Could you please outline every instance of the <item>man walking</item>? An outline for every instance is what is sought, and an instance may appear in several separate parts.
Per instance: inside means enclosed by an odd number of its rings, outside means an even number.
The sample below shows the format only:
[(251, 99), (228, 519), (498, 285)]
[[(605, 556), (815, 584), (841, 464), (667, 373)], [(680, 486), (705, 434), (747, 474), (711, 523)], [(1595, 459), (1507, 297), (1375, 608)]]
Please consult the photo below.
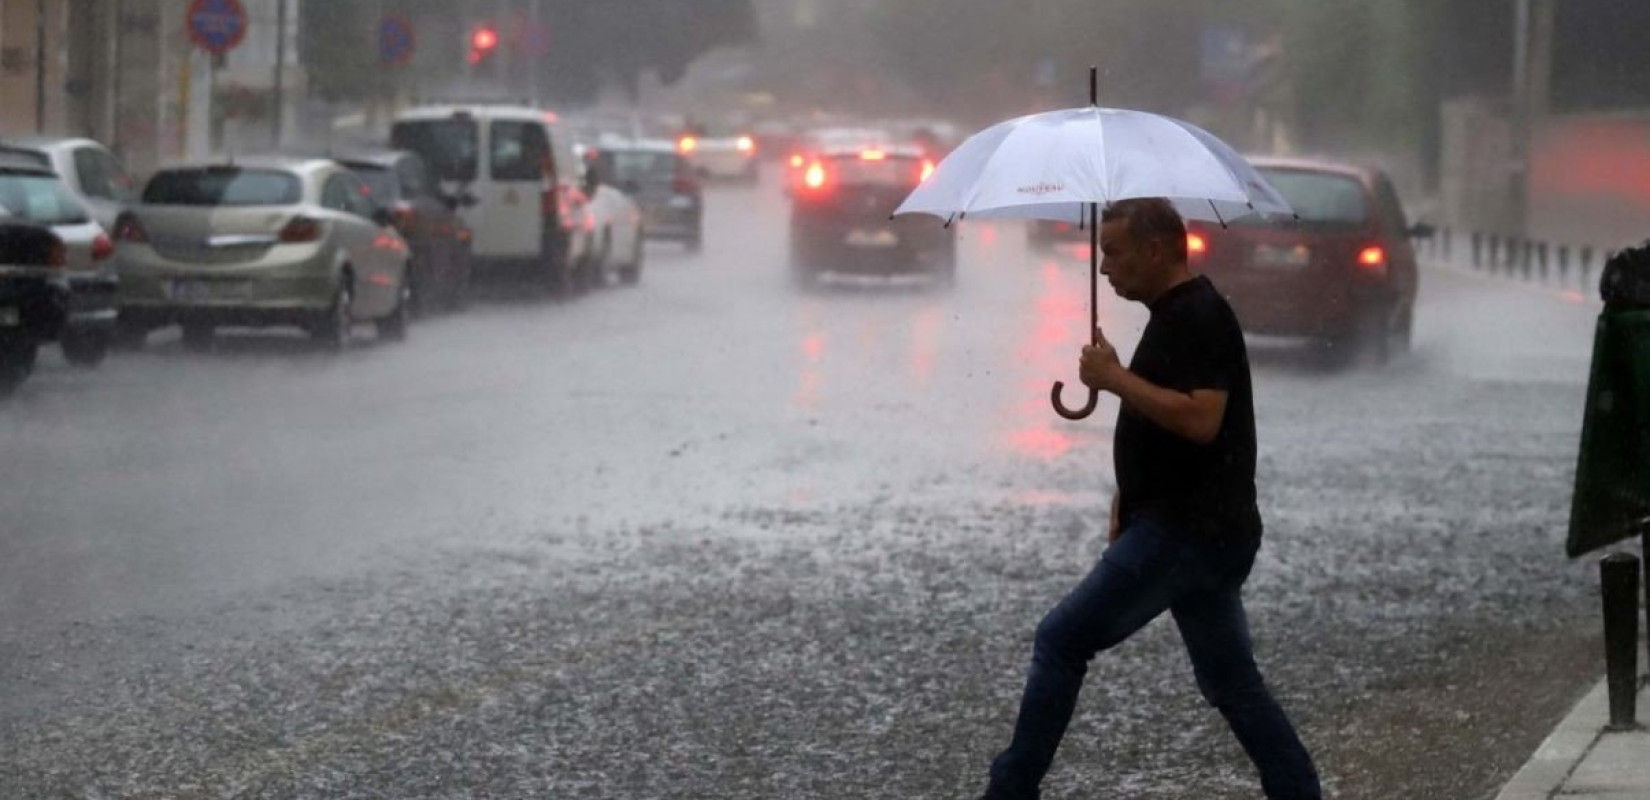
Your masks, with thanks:
[(1108, 547), (1099, 563), (1043, 620), (1037, 629), (1032, 661), (1011, 744), (992, 764), (986, 800), (1035, 800), (1068, 724), (1091, 658), (1120, 643), (1166, 610), (1172, 614), (1189, 654), (1201, 693), (1218, 709), (1257, 768), (1266, 796), (1272, 800), (1321, 800), (1321, 789), (1312, 761), (1283, 711), (1269, 693), (1255, 664), (1241, 594), (1263, 533), (1254, 483), (1257, 450), (1249, 365), (1241, 330), (1233, 312), (1206, 277), (1192, 275), (1187, 261), (1185, 223), (1168, 200), (1151, 198), (1114, 202), (1103, 213), (1100, 234), (1103, 274), (1120, 297), (1148, 305), (1151, 319), (1127, 368), (1098, 330), (1096, 344), (1083, 349), (1079, 376), (1089, 388), (1115, 393), (1122, 401), (1113, 444), (1117, 490), (1113, 497)]

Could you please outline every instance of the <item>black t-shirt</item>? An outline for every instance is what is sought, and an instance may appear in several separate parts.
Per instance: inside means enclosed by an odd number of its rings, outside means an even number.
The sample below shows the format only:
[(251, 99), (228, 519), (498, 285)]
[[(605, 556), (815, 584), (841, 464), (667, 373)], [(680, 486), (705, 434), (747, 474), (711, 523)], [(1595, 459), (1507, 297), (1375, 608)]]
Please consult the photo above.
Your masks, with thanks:
[(1125, 521), (1137, 514), (1148, 514), (1172, 529), (1214, 538), (1258, 538), (1263, 528), (1256, 501), (1255, 476), (1257, 449), (1250, 370), (1240, 325), (1227, 302), (1205, 276), (1198, 276), (1169, 290), (1150, 305), (1150, 318), (1129, 366), (1132, 373), (1158, 386), (1182, 392), (1204, 389), (1227, 391), (1228, 398), (1220, 430), (1213, 442), (1202, 446), (1170, 432), (1124, 405), (1117, 418), (1114, 447), (1114, 466), (1122, 503), (1120, 510)]

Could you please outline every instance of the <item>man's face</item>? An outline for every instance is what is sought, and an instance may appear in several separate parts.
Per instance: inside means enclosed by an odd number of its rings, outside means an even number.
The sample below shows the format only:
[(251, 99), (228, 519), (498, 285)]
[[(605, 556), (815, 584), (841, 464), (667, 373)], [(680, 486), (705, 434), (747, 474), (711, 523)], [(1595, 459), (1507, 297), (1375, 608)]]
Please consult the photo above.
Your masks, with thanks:
[(1100, 242), (1102, 256), (1101, 271), (1117, 294), (1127, 300), (1143, 302), (1153, 296), (1154, 287), (1161, 281), (1161, 268), (1165, 249), (1157, 242), (1143, 241), (1132, 235), (1124, 218), (1101, 223)]

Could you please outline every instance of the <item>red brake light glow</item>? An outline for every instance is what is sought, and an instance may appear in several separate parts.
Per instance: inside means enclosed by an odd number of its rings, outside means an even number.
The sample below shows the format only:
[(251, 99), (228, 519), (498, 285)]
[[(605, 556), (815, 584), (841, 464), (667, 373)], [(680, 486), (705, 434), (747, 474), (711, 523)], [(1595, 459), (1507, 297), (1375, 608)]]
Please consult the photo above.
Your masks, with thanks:
[(860, 152), (859, 156), (861, 160), (870, 161), (882, 161), (886, 159), (887, 155), (885, 151), (877, 149), (865, 149)]
[(678, 149), (683, 153), (691, 153), (695, 151), (698, 143), (696, 138), (692, 136), (682, 136), (678, 142)]
[(804, 157), (798, 153), (796, 154), (792, 154), (789, 161), (791, 167), (799, 169), (804, 165)]
[(736, 146), (739, 151), (747, 154), (751, 153), (754, 149), (755, 144), (753, 139), (749, 136), (740, 136), (736, 141)]
[(1360, 267), (1371, 271), (1384, 272), (1386, 261), (1386, 255), (1384, 249), (1379, 246), (1371, 246), (1362, 249), (1358, 254), (1357, 262)]
[(1201, 234), (1193, 233), (1188, 233), (1186, 245), (1188, 256), (1194, 258), (1204, 255), (1207, 251), (1208, 246), (1207, 241)]
[(805, 174), (804, 181), (805, 185), (812, 189), (821, 189), (825, 183), (826, 175), (823, 165), (818, 162), (814, 162), (808, 168)]
[(934, 173), (936, 166), (932, 160), (924, 159), (922, 166), (919, 181), (925, 181)]
[(302, 216), (297, 216), (290, 220), (279, 233), (279, 238), (282, 243), (306, 243), (318, 241), (321, 237), (322, 230), (320, 222), (314, 219)]
[(114, 255), (115, 251), (115, 247), (113, 242), (108, 235), (100, 233), (95, 237), (92, 247), (92, 256), (95, 261), (103, 261)]

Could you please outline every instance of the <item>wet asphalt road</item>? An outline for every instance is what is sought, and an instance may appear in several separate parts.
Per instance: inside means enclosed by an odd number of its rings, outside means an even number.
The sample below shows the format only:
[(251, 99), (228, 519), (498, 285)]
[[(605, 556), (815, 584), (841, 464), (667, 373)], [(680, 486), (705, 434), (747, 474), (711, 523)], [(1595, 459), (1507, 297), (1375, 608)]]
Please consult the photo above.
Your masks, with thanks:
[[(1046, 407), (1049, 381), (1072, 381), (1086, 314), (1081, 254), (1031, 255), (1018, 226), (966, 226), (956, 289), (849, 285), (800, 294), (785, 280), (783, 202), (766, 186), (714, 190), (704, 253), (651, 245), (641, 285), (552, 303), (497, 286), (466, 314), (417, 325), (407, 345), (365, 345), (334, 359), (285, 336), (224, 336), (211, 354), (186, 353), (171, 336), (84, 373), (51, 358), (0, 414), (0, 509), (0, 798), (972, 798), (1009, 731), (1036, 620), (1098, 557), (1110, 490), (1110, 402), (1086, 424), (1064, 423)], [(1263, 669), (1316, 755), (1332, 798), (1478, 798), (1490, 797), (1600, 672), (1593, 567), (1561, 557), (1595, 307), (1547, 290), (1433, 270), (1425, 274), (1414, 353), (1385, 368), (1330, 369), (1308, 350), (1268, 341), (1254, 344), (1267, 542), (1246, 594)], [(1240, 750), (1197, 694), (1172, 626), (1162, 620), (1096, 662), (1045, 798), (1255, 798), (1260, 791)], [(1145, 317), (1108, 300), (1101, 323), (1129, 353)]]

